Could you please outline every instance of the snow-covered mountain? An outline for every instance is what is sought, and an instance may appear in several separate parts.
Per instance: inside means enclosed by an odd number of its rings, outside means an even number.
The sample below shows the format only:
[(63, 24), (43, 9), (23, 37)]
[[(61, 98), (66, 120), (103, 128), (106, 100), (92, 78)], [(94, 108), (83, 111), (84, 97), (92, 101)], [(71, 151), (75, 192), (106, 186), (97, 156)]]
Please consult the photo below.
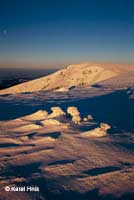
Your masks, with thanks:
[(83, 64), (79, 64), (69, 65), (69, 66), (50, 75), (40, 78), (11, 87), (0, 91), (0, 94), (9, 94), (22, 93), (39, 91), (44, 90), (50, 90), (65, 91), (72, 87), (85, 87), (111, 78), (116, 76), (120, 74), (120, 70), (117, 66), (111, 65), (107, 67), (106, 66), (105, 64), (87, 63), (81, 63)]

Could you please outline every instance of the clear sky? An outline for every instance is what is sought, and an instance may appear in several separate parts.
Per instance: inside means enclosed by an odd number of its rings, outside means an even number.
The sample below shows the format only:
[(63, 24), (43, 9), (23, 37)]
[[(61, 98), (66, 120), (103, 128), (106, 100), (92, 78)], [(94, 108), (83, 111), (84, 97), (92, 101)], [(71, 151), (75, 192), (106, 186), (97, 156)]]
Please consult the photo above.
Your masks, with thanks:
[(42, 66), (53, 67), (57, 67), (72, 63), (86, 62), (88, 61), (126, 63), (134, 63), (134, 0), (0, 0), (0, 66), (11, 67), (33, 67), (31, 66), (38, 67)]

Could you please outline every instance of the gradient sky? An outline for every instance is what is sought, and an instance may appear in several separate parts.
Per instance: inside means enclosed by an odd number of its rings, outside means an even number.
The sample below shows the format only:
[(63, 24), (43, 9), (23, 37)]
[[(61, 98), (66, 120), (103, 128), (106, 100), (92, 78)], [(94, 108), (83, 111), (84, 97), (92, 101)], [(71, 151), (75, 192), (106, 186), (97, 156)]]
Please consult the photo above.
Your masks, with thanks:
[(134, 0), (0, 0), (0, 66), (3, 67), (39, 67), (43, 66), (56, 67), (72, 63), (86, 62), (87, 61), (126, 63), (134, 63)]

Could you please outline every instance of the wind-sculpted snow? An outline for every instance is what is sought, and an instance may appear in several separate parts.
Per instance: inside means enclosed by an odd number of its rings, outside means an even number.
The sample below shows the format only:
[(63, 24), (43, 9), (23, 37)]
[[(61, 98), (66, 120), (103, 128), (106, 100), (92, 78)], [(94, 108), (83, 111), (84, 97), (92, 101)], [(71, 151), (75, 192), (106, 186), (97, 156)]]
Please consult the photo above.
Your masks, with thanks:
[(75, 124), (80, 124), (81, 119), (80, 114), (77, 108), (73, 106), (72, 107), (68, 107), (67, 110), (67, 112), (70, 116), (71, 114), (72, 120)]
[[(0, 183), (0, 199), (9, 200), (30, 200), (34, 199), (45, 200), (89, 200), (87, 199), (98, 200), (116, 199), (124, 200), (133, 199), (134, 195), (134, 158), (133, 154), (134, 148), (134, 136), (133, 138), (134, 126), (133, 120), (134, 112), (134, 107), (133, 92), (134, 84), (133, 73), (125, 73), (125, 74), (94, 84), (90, 87), (74, 87), (67, 91), (44, 91), (11, 95), (6, 95), (0, 96)], [(5, 192), (4, 186), (14, 186), (35, 185), (39, 187), (40, 192)], [(73, 68), (73, 65), (68, 68)], [(81, 68), (81, 66), (76, 67)]]
[[(114, 200), (114, 197), (119, 198), (126, 193), (132, 193), (133, 192), (134, 159), (130, 149), (120, 145), (124, 144), (122, 143), (132, 144), (134, 140), (129, 140), (129, 134), (128, 134), (120, 139), (119, 134), (111, 135), (106, 131), (112, 128), (109, 124), (103, 123), (98, 124), (89, 113), (89, 120), (85, 122), (81, 118), (81, 122), (74, 126), (72, 119), (68, 114), (71, 114), (72, 117), (81, 115), (76, 106), (71, 106), (64, 110), (59, 107), (52, 107), (50, 114), (44, 110), (40, 110), (34, 113), (17, 119), (0, 122), (0, 152), (2, 156), (0, 159), (1, 177), (0, 183), (1, 189), (1, 195), (2, 199), (20, 199), (30, 200), (36, 193), (29, 192), (27, 196), (23, 193), (18, 197), (18, 192), (9, 192), (8, 198), (3, 188), (8, 185), (12, 186), (29, 185), (34, 184), (40, 188), (39, 197), (44, 200), (55, 199), (62, 199), (62, 195), (70, 194), (72, 199), (77, 200), (79, 196), (81, 200), (85, 200), (85, 195), (87, 195), (88, 199), (103, 199), (103, 195), (107, 197), (111, 195)], [(83, 132), (84, 127), (89, 130)], [(93, 192), (97, 187), (97, 192)], [(126, 196), (128, 199), (129, 195)]]

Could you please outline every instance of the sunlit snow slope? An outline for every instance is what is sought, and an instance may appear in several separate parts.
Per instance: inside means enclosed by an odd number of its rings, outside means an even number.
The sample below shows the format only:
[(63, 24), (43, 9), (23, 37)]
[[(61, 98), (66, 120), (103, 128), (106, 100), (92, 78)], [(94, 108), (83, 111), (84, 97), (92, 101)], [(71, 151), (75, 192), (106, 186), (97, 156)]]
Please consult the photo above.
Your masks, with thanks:
[(38, 91), (45, 90), (54, 90), (65, 91), (71, 88), (72, 87), (83, 87), (92, 85), (101, 81), (109, 79), (118, 75), (121, 73), (118, 69), (118, 67), (112, 67), (107, 67), (103, 64), (84, 63), (80, 64), (70, 65), (69, 66), (50, 75), (31, 81), (20, 84), (6, 89), (0, 91), (0, 94), (10, 94), (21, 93)]

